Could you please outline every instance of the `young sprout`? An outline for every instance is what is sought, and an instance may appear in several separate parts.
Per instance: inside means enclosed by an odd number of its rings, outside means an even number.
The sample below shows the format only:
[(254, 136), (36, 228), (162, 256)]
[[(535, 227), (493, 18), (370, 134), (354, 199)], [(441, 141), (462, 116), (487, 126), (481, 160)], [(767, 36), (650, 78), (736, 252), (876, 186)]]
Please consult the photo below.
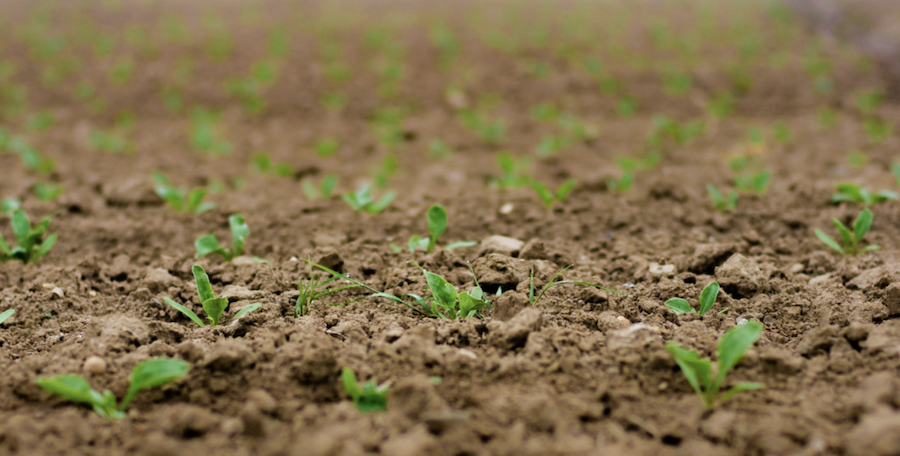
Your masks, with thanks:
[(342, 369), (341, 376), (343, 386), (345, 391), (352, 400), (355, 407), (363, 414), (386, 411), (387, 409), (387, 396), (390, 390), (388, 383), (380, 385), (371, 380), (366, 382), (361, 386), (357, 381), (354, 371), (346, 367)]
[(867, 208), (859, 213), (852, 226), (852, 233), (838, 218), (833, 218), (832, 220), (840, 235), (842, 245), (819, 229), (815, 229), (815, 234), (818, 239), (829, 247), (837, 251), (844, 256), (850, 255), (855, 256), (862, 253), (879, 249), (879, 245), (870, 245), (863, 247), (859, 245), (865, 235), (869, 230), (873, 222), (873, 213)]
[(51, 201), (56, 199), (64, 193), (65, 189), (61, 185), (49, 184), (51, 183), (36, 182), (33, 187), (35, 195), (40, 201)]
[(724, 392), (720, 393), (726, 375), (733, 369), (748, 350), (760, 337), (763, 329), (762, 324), (755, 321), (750, 321), (727, 330), (719, 341), (717, 351), (717, 368), (714, 375), (711, 361), (700, 357), (696, 352), (681, 347), (673, 342), (668, 342), (665, 347), (673, 356), (689, 383), (708, 409), (712, 409), (717, 399), (724, 403), (737, 393), (744, 391), (761, 389), (763, 387), (760, 383), (743, 382), (736, 385)]
[(877, 117), (871, 117), (864, 120), (864, 128), (869, 139), (874, 142), (879, 142), (888, 138), (891, 134), (892, 127), (888, 121)]
[[(249, 227), (244, 218), (238, 214), (234, 214), (228, 218), (230, 231), (232, 239), (232, 248), (230, 249), (220, 245), (215, 235), (211, 234), (206, 235), (199, 238), (195, 241), (196, 257), (199, 258), (211, 254), (217, 254), (227, 261), (231, 261), (235, 258), (244, 255), (245, 239), (250, 234)], [(256, 257), (252, 257), (255, 262), (265, 262), (266, 260)]]
[(185, 376), (191, 368), (186, 361), (169, 358), (151, 358), (136, 365), (131, 374), (129, 388), (121, 402), (117, 407), (115, 396), (109, 390), (105, 390), (101, 393), (92, 389), (87, 380), (77, 374), (70, 374), (38, 379), (37, 383), (42, 389), (71, 401), (91, 405), (98, 414), (107, 419), (119, 419), (125, 417), (125, 410), (138, 393), (147, 389), (159, 387), (175, 381)]
[(859, 150), (853, 149), (848, 152), (847, 157), (848, 162), (850, 166), (857, 167), (865, 167), (869, 162), (869, 158), (867, 154)]
[(342, 195), (342, 199), (356, 211), (363, 212), (370, 214), (378, 214), (382, 212), (389, 206), (396, 196), (396, 192), (392, 190), (387, 192), (377, 201), (373, 199), (368, 185), (364, 185), (355, 192)]
[(322, 158), (326, 158), (332, 156), (338, 150), (339, 146), (338, 141), (333, 138), (325, 138), (318, 140), (315, 144), (315, 149), (318, 156)]
[[(202, 267), (198, 265), (193, 265), (192, 270), (194, 276), (199, 297), (203, 308), (206, 313), (211, 326), (217, 326), (223, 313), (229, 305), (227, 298), (216, 297), (212, 289), (208, 276)], [(164, 300), (167, 304), (188, 317), (200, 327), (206, 326), (201, 319), (191, 310), (185, 306), (177, 303), (166, 296)], [(261, 304), (255, 303), (247, 306), (241, 309), (234, 315), (233, 319), (235, 320), (247, 314), (260, 308)]]
[(196, 188), (190, 191), (182, 187), (174, 187), (169, 180), (163, 173), (157, 171), (153, 173), (153, 178), (155, 185), (155, 191), (170, 207), (178, 212), (191, 212), (199, 215), (214, 208), (216, 204), (203, 201), (207, 193), (206, 188)]
[(230, 142), (223, 140), (217, 139), (217, 130), (218, 116), (202, 108), (194, 108), (191, 113), (192, 126), (191, 135), (191, 144), (194, 149), (210, 154), (220, 156), (231, 154), (233, 148)]
[(433, 157), (438, 158), (448, 158), (452, 155), (452, 151), (448, 145), (444, 141), (440, 139), (434, 139), (429, 142), (429, 152)]
[(716, 210), (720, 212), (730, 212), (735, 210), (738, 200), (738, 193), (734, 190), (730, 190), (727, 197), (719, 190), (711, 184), (707, 184), (706, 188)]
[[(422, 308), (426, 309), (426, 315), (451, 320), (472, 317), (477, 315), (478, 311), (484, 308), (491, 308), (486, 295), (476, 281), (476, 286), (470, 291), (465, 291), (458, 293), (454, 286), (439, 275), (429, 272), (414, 262), (409, 263), (423, 271), (429, 289), (432, 293), (432, 297), (426, 299), (410, 294)], [(381, 293), (377, 296), (384, 297), (393, 296)]]
[(837, 193), (831, 196), (831, 202), (835, 203), (846, 202), (850, 202), (863, 205), (867, 207), (876, 204), (891, 200), (896, 200), (900, 199), (900, 195), (896, 192), (885, 190), (880, 191), (874, 194), (869, 190), (858, 185), (849, 183), (836, 184)]
[(557, 285), (572, 284), (587, 286), (592, 287), (619, 294), (627, 294), (596, 284), (582, 281), (564, 280), (557, 280), (561, 275), (574, 266), (575, 265), (569, 265), (561, 270), (549, 281), (541, 289), (535, 298), (534, 265), (532, 262), (531, 269), (529, 292), (529, 300), (534, 307), (547, 290)]
[(1, 313), (0, 314), (0, 324), (2, 324), (13, 315), (15, 314), (15, 310), (13, 309), (7, 309), (7, 310)]
[(781, 122), (776, 122), (772, 128), (773, 136), (775, 140), (783, 144), (788, 144), (794, 141), (794, 137), (793, 133), (787, 125)]
[(50, 251), (57, 241), (57, 234), (52, 234), (44, 238), (46, 232), (51, 221), (51, 217), (45, 217), (33, 228), (27, 214), (21, 208), (13, 211), (10, 223), (18, 244), (10, 247), (4, 237), (0, 234), (0, 263), (4, 263), (9, 260), (17, 260), (25, 264), (36, 262)]
[[(701, 316), (708, 312), (714, 305), (720, 288), (718, 283), (714, 281), (710, 283), (702, 290), (699, 303), (700, 304), (699, 311), (693, 309), (687, 300), (680, 298), (673, 298), (666, 301), (665, 306), (672, 310), (677, 315), (692, 313), (699, 313)], [(726, 308), (718, 312), (719, 315), (727, 312), (730, 308)]]
[(562, 203), (569, 195), (578, 182), (574, 179), (570, 179), (566, 181), (557, 188), (555, 192), (552, 191), (536, 179), (530, 179), (530, 184), (544, 204), (548, 208), (557, 203)]
[(746, 172), (739, 174), (734, 177), (734, 184), (737, 189), (744, 193), (750, 193), (758, 195), (761, 195), (765, 193), (771, 180), (772, 176), (771, 172), (767, 171), (754, 172)]
[(282, 163), (273, 163), (268, 154), (262, 153), (257, 153), (252, 156), (249, 168), (251, 172), (259, 174), (268, 174), (283, 177), (293, 177), (296, 171), (290, 165)]
[[(413, 253), (417, 249), (424, 249), (429, 253), (433, 251), (437, 245), (437, 240), (446, 230), (448, 222), (448, 218), (446, 210), (443, 206), (436, 204), (430, 207), (426, 213), (426, 217), (428, 228), (430, 235), (426, 237), (412, 236), (408, 243), (409, 252)], [(448, 244), (443, 248), (446, 250), (452, 250), (476, 245), (476, 243), (471, 241), (459, 241)]]
[(624, 192), (630, 190), (633, 185), (634, 181), (634, 173), (630, 171), (623, 170), (618, 178), (609, 178), (606, 182), (608, 190), (613, 191)]
[(332, 197), (335, 188), (338, 182), (338, 177), (333, 174), (328, 174), (322, 178), (318, 188), (309, 180), (305, 180), (301, 182), (301, 187), (308, 198), (313, 199), (323, 198), (328, 199)]
[(299, 294), (295, 304), (294, 317), (304, 316), (308, 314), (310, 308), (314, 300), (330, 294), (349, 289), (361, 287), (359, 285), (346, 285), (332, 289), (322, 288), (337, 280), (348, 278), (342, 274), (333, 275), (329, 278), (324, 280), (321, 276), (313, 274), (312, 267), (315, 264), (307, 260), (309, 267), (308, 271), (310, 279), (306, 282), (301, 278), (299, 284)]
[(498, 178), (491, 178), (490, 185), (503, 189), (521, 187), (528, 184), (530, 180), (524, 173), (527, 168), (531, 165), (531, 159), (528, 157), (522, 157), (519, 159), (514, 158), (511, 154), (504, 152), (497, 155), (497, 161), (498, 165), (501, 170), (501, 176)]

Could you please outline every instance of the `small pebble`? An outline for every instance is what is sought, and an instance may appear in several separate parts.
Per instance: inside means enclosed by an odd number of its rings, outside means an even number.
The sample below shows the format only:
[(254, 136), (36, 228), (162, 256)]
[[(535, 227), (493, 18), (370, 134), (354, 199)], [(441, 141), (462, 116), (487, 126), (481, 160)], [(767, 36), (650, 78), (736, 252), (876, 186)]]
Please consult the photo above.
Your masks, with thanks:
[(98, 356), (90, 356), (85, 360), (83, 368), (84, 372), (88, 374), (98, 375), (104, 373), (106, 370), (106, 363), (104, 359)]
[(737, 318), (736, 323), (738, 325), (746, 324), (748, 321), (747, 319), (743, 318)]
[(513, 211), (514, 207), (515, 206), (511, 203), (507, 203), (503, 205), (499, 208), (499, 213), (505, 215), (509, 214)]
[(766, 324), (771, 324), (775, 323), (776, 319), (770, 315), (766, 315), (763, 319), (763, 323)]

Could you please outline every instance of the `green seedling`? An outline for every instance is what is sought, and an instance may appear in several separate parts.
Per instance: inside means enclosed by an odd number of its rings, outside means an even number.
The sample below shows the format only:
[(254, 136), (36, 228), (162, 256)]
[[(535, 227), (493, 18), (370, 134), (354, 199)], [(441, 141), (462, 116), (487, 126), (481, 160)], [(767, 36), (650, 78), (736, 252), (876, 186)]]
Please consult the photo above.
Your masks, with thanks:
[(294, 168), (287, 164), (281, 163), (273, 163), (269, 155), (264, 153), (257, 153), (252, 156), (249, 168), (251, 172), (258, 174), (273, 175), (281, 177), (290, 177), (294, 176), (296, 172)]
[(0, 204), (0, 215), (6, 215), (10, 214), (17, 209), (21, 208), (21, 203), (18, 199), (12, 198), (4, 198)]
[(625, 172), (629, 172), (633, 173), (638, 171), (651, 169), (658, 165), (662, 161), (663, 157), (662, 153), (657, 150), (646, 153), (643, 157), (619, 156), (615, 159), (616, 164)]
[(121, 402), (117, 407), (115, 396), (109, 390), (105, 390), (101, 393), (91, 388), (87, 380), (78, 375), (70, 374), (38, 379), (37, 383), (42, 389), (71, 401), (91, 405), (98, 414), (107, 419), (119, 419), (125, 417), (125, 410), (137, 394), (143, 390), (160, 387), (184, 377), (190, 371), (190, 366), (186, 361), (169, 358), (151, 358), (136, 365), (131, 374), (129, 388)]
[(322, 178), (318, 188), (309, 180), (305, 180), (301, 183), (301, 187), (305, 194), (311, 199), (323, 198), (328, 199), (332, 197), (335, 188), (338, 182), (338, 177), (333, 174), (328, 174)]
[(391, 177), (396, 173), (399, 165), (396, 156), (388, 154), (384, 157), (380, 165), (373, 170), (373, 179), (376, 188), (383, 188), (387, 186)]
[[(718, 282), (711, 282), (702, 290), (699, 303), (699, 310), (693, 309), (687, 300), (680, 298), (673, 298), (666, 301), (665, 306), (672, 310), (677, 315), (692, 313), (697, 313), (702, 316), (710, 310), (714, 305), (720, 288)], [(730, 308), (726, 308), (718, 312), (719, 315), (727, 312)]]
[[(345, 289), (359, 287), (367, 290), (373, 293), (363, 298), (384, 298), (403, 305), (414, 311), (429, 317), (451, 320), (459, 318), (465, 318), (479, 315), (478, 311), (484, 308), (490, 308), (490, 303), (475, 279), (475, 287), (467, 292), (458, 293), (454, 287), (441, 277), (427, 271), (416, 263), (410, 261), (409, 263), (422, 270), (433, 296), (426, 298), (408, 292), (406, 296), (413, 298), (413, 302), (406, 301), (400, 297), (387, 293), (379, 291), (359, 281), (321, 265), (305, 260), (311, 265), (330, 274), (336, 279), (342, 279), (350, 282), (353, 286), (321, 291), (312, 296), (318, 296)], [(324, 281), (318, 284), (325, 285)]]
[(858, 185), (849, 183), (836, 184), (837, 193), (831, 196), (831, 202), (835, 203), (846, 202), (850, 202), (863, 205), (867, 207), (876, 204), (891, 200), (896, 200), (900, 199), (900, 195), (896, 192), (885, 190), (880, 191), (874, 194), (869, 190)]
[(871, 117), (864, 120), (864, 128), (869, 139), (874, 142), (881, 142), (891, 136), (892, 125), (888, 120), (875, 117)]
[(772, 176), (771, 172), (767, 171), (763, 171), (759, 172), (746, 172), (739, 174), (734, 177), (734, 185), (740, 192), (761, 195), (765, 193), (771, 180)]
[(829, 236), (819, 229), (815, 229), (815, 234), (818, 239), (829, 247), (837, 251), (844, 256), (850, 255), (855, 256), (862, 253), (879, 249), (879, 245), (870, 245), (863, 247), (860, 246), (861, 241), (870, 228), (873, 222), (873, 214), (867, 207), (858, 215), (853, 224), (852, 229), (852, 233), (838, 218), (833, 218), (832, 220), (840, 235), (842, 245), (837, 243), (833, 238)]
[[(486, 295), (475, 280), (475, 287), (471, 290), (458, 293), (454, 286), (438, 275), (427, 271), (415, 262), (409, 262), (423, 272), (432, 297), (424, 299), (414, 294), (407, 294), (417, 301), (416, 302), (426, 315), (443, 319), (452, 320), (477, 316), (479, 310), (491, 307)], [(373, 296), (385, 297), (396, 301), (400, 298), (384, 293), (379, 293)], [(399, 300), (409, 307), (414, 307), (404, 301)]]
[(564, 202), (578, 182), (574, 179), (570, 179), (566, 181), (557, 188), (555, 192), (552, 191), (536, 179), (531, 179), (530, 184), (546, 207), (550, 208), (553, 204)]
[(734, 109), (734, 106), (736, 102), (734, 95), (728, 90), (721, 90), (716, 92), (715, 96), (707, 103), (706, 109), (710, 116), (720, 120), (728, 117)]
[(775, 140), (783, 144), (788, 144), (792, 143), (794, 139), (794, 135), (792, 131), (785, 123), (778, 122), (773, 125), (772, 129), (772, 133)]
[(2, 324), (13, 315), (15, 314), (15, 309), (7, 309), (7, 310), (1, 313), (0, 314), (0, 324)]
[(342, 195), (342, 199), (355, 210), (359, 212), (364, 212), (370, 214), (378, 214), (382, 212), (389, 206), (396, 196), (396, 192), (392, 190), (387, 192), (377, 201), (373, 199), (368, 185), (364, 185), (355, 192)]
[(818, 118), (819, 124), (822, 128), (829, 129), (835, 127), (839, 123), (841, 119), (839, 111), (830, 108), (824, 107), (818, 111)]
[(749, 321), (727, 330), (719, 341), (717, 351), (717, 367), (714, 378), (712, 361), (700, 357), (697, 352), (683, 348), (673, 342), (668, 342), (665, 347), (673, 356), (689, 383), (708, 409), (712, 409), (717, 400), (724, 403), (737, 393), (744, 391), (761, 389), (763, 387), (760, 383), (744, 382), (740, 383), (720, 394), (726, 376), (760, 337), (763, 329), (763, 325), (755, 321)]
[(718, 189), (711, 184), (707, 184), (706, 188), (716, 210), (720, 212), (730, 212), (735, 210), (738, 202), (738, 193), (734, 190), (730, 190), (727, 197)]
[(847, 155), (847, 160), (850, 165), (854, 167), (863, 167), (867, 166), (869, 162), (869, 158), (867, 154), (858, 150), (850, 150)]
[(218, 115), (201, 108), (194, 108), (191, 113), (192, 128), (191, 133), (191, 144), (194, 149), (206, 153), (218, 156), (229, 155), (233, 149), (231, 143), (225, 140), (217, 139)]
[(865, 114), (873, 114), (882, 104), (885, 98), (884, 92), (876, 89), (872, 90), (868, 90), (858, 94), (855, 98), (856, 105), (861, 112)]
[(569, 138), (561, 136), (553, 136), (551, 135), (542, 137), (535, 150), (536, 155), (543, 158), (551, 156), (555, 154), (559, 151), (567, 147), (571, 144), (571, 140)]
[(326, 108), (332, 110), (339, 110), (345, 107), (348, 103), (348, 97), (345, 93), (338, 91), (332, 92), (326, 92), (321, 95), (320, 100), (321, 104)]
[(216, 204), (203, 201), (207, 193), (206, 188), (196, 188), (189, 191), (182, 187), (174, 187), (166, 176), (162, 173), (158, 171), (153, 173), (153, 180), (155, 184), (155, 191), (170, 207), (178, 212), (191, 212), (199, 215), (214, 208)]
[(560, 112), (554, 104), (550, 103), (545, 103), (541, 104), (535, 105), (530, 108), (530, 114), (531, 118), (537, 121), (548, 122), (556, 121), (560, 115)]
[(57, 241), (57, 234), (52, 234), (44, 238), (46, 232), (51, 221), (51, 217), (45, 217), (33, 228), (27, 214), (21, 209), (15, 209), (12, 213), (11, 221), (10, 221), (13, 232), (18, 244), (11, 248), (0, 234), (0, 263), (4, 263), (9, 260), (17, 260), (25, 264), (34, 263), (47, 254)]
[(344, 389), (347, 394), (352, 400), (355, 407), (363, 414), (386, 411), (387, 409), (387, 396), (390, 390), (388, 383), (379, 385), (374, 381), (370, 380), (360, 386), (352, 369), (344, 367), (341, 372), (341, 378)]
[[(564, 273), (568, 270), (573, 267), (573, 265), (569, 265), (558, 272), (540, 290), (535, 297), (534, 265), (532, 262), (531, 269), (529, 292), (529, 301), (534, 307), (540, 300), (546, 291), (558, 285), (572, 284), (592, 287), (619, 294), (627, 294), (596, 284), (582, 281), (564, 280), (557, 280)], [(500, 293), (498, 289), (498, 297)]]
[[(231, 261), (235, 258), (244, 255), (245, 239), (250, 234), (249, 227), (242, 215), (236, 214), (229, 216), (229, 226), (232, 239), (232, 246), (230, 249), (220, 245), (217, 237), (213, 234), (209, 234), (198, 238), (195, 242), (196, 256), (197, 258), (213, 254), (217, 254), (227, 261)], [(256, 257), (252, 257), (255, 262), (265, 262), (266, 260)]]
[(606, 183), (608, 190), (613, 191), (624, 192), (630, 190), (633, 185), (634, 181), (634, 173), (630, 171), (623, 170), (618, 178), (609, 178)]
[(49, 184), (51, 183), (36, 182), (33, 188), (35, 196), (42, 201), (51, 201), (56, 199), (64, 193), (65, 189), (61, 185)]
[(586, 124), (585, 122), (569, 114), (561, 114), (557, 120), (559, 127), (565, 131), (566, 136), (556, 139), (560, 144), (560, 148), (568, 147), (573, 139), (583, 141), (595, 139), (599, 136), (599, 132), (596, 126)]
[[(209, 326), (217, 326), (223, 313), (229, 305), (227, 298), (216, 297), (213, 292), (208, 276), (203, 268), (195, 264), (192, 268), (200, 301), (209, 321)], [(189, 318), (199, 326), (202, 327), (206, 326), (200, 318), (191, 310), (185, 306), (177, 303), (166, 296), (164, 300), (167, 304), (180, 312)], [(247, 306), (236, 312), (233, 318), (235, 320), (247, 314), (260, 308), (261, 304), (255, 303)]]
[[(446, 230), (448, 222), (448, 216), (446, 210), (440, 205), (435, 204), (430, 207), (426, 214), (427, 224), (430, 235), (426, 237), (412, 236), (408, 243), (408, 249), (412, 253), (419, 249), (424, 249), (429, 253), (433, 251), (437, 245), (437, 240)], [(443, 248), (446, 250), (452, 250), (476, 245), (476, 242), (468, 241), (459, 241), (448, 244)]]
[(501, 176), (497, 178), (491, 178), (490, 182), (492, 186), (503, 189), (521, 187), (528, 184), (530, 179), (524, 173), (531, 164), (531, 160), (528, 156), (517, 159), (508, 153), (504, 152), (497, 155), (497, 162), (501, 172)]
[(339, 149), (339, 144), (337, 140), (333, 138), (325, 138), (317, 141), (314, 146), (316, 153), (319, 157), (324, 158), (330, 157)]
[(315, 264), (307, 260), (309, 278), (306, 282), (301, 278), (299, 282), (299, 294), (295, 304), (294, 318), (307, 315), (312, 305), (315, 300), (327, 295), (349, 289), (358, 288), (361, 286), (356, 284), (346, 285), (331, 289), (325, 288), (329, 284), (337, 280), (348, 279), (346, 275), (336, 274), (325, 280), (321, 275), (313, 274), (312, 266)]
[(429, 152), (431, 155), (433, 157), (442, 159), (451, 157), (453, 153), (451, 149), (443, 140), (439, 139), (434, 139), (429, 142)]

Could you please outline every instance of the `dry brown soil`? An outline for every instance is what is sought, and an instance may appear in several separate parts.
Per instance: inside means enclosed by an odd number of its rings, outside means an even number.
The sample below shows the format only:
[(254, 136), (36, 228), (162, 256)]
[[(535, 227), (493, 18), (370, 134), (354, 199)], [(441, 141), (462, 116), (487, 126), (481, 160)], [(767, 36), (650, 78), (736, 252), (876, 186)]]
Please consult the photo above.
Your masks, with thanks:
[[(32, 217), (50, 215), (60, 243), (37, 265), (6, 264), (0, 267), (0, 308), (18, 312), (0, 328), (0, 454), (548, 455), (552, 454), (665, 455), (888, 455), (900, 453), (900, 262), (900, 204), (877, 204), (869, 240), (882, 250), (844, 259), (813, 238), (816, 226), (832, 234), (831, 217), (850, 222), (860, 208), (828, 203), (836, 181), (853, 181), (878, 191), (896, 185), (887, 169), (899, 144), (894, 135), (879, 143), (868, 140), (853, 96), (882, 84), (853, 51), (772, 18), (767, 7), (736, 2), (578, 2), (557, 8), (544, 3), (458, 2), (438, 7), (388, 2), (9, 2), (0, 10), (0, 58), (17, 64), (13, 81), (27, 88), (26, 114), (5, 119), (4, 126), (59, 163), (49, 178), (28, 172), (13, 154), (0, 154), (0, 197), (19, 197)], [(293, 317), (298, 280), (308, 276), (299, 257), (322, 261), (382, 291), (427, 294), (421, 273), (405, 261), (412, 259), (459, 287), (471, 287), (469, 260), (487, 290), (505, 290), (484, 319), (439, 322), (382, 299), (365, 299), (346, 306), (330, 305), (362, 296), (350, 292), (315, 302), (308, 316)], [(132, 366), (151, 356), (171, 356), (191, 362), (190, 375), (175, 384), (140, 394), (123, 420), (106, 421), (88, 408), (52, 397), (34, 384), (37, 377), (79, 372), (92, 354), (107, 362), (105, 373), (87, 375), (93, 386), (123, 396)], [(499, 150), (530, 156), (540, 137), (557, 130), (528, 116), (531, 106), (548, 102), (599, 127), (599, 136), (534, 162), (529, 173), (554, 187), (570, 177), (580, 182), (568, 201), (546, 210), (530, 188), (501, 190), (488, 186)], [(663, 345), (672, 340), (712, 357), (718, 337), (740, 319), (756, 319), (766, 326), (761, 339), (729, 377), (729, 382), (756, 381), (766, 385), (706, 412)], [(63, 52), (84, 62), (79, 70), (56, 86), (41, 83), (42, 64), (28, 53), (29, 25), (47, 16), (50, 32), (67, 34), (89, 19), (101, 30), (118, 33), (137, 23), (147, 35), (135, 45), (121, 41), (113, 56), (133, 55), (137, 70), (127, 85), (107, 82), (111, 58), (97, 57), (88, 46), (72, 44)], [(300, 180), (336, 173), (343, 193), (368, 180), (388, 152), (368, 126), (379, 106), (409, 105), (391, 187), (400, 195), (380, 216), (355, 213), (341, 199), (310, 200), (300, 191)], [(675, 51), (654, 48), (649, 29), (661, 19), (689, 32), (703, 7), (722, 34), (707, 36), (691, 69), (695, 84), (687, 95), (667, 94), (656, 67)], [(642, 155), (656, 114), (707, 122), (707, 133), (688, 145), (666, 142), (662, 163), (639, 173), (633, 189), (622, 194), (605, 189), (618, 155)], [(190, 80), (183, 88), (184, 102), (222, 110), (221, 135), (235, 146), (231, 156), (211, 157), (191, 149), (189, 115), (167, 111), (159, 94), (183, 58), (195, 60)], [(275, 82), (263, 92), (268, 106), (262, 114), (247, 113), (223, 88), (225, 78), (248, 75), (250, 64), (266, 55), (266, 33), (279, 23), (290, 30), (291, 47)], [(216, 291), (229, 297), (235, 309), (259, 301), (262, 310), (214, 328), (199, 328), (160, 301), (166, 296), (200, 309), (189, 270), (195, 262), (207, 268)], [(728, 155), (747, 152), (760, 156), (774, 177), (765, 196), (743, 195), (735, 213), (716, 213), (707, 199), (705, 184), (729, 187)], [(573, 47), (594, 50), (639, 105), (634, 117), (618, 117), (615, 97), (604, 95), (586, 71), (560, 57), (567, 21), (580, 21), (589, 34)], [(762, 56), (748, 67), (754, 82), (725, 121), (708, 118), (704, 106), (717, 89), (731, 85), (728, 69), (737, 59), (734, 29), (762, 35)], [(424, 211), (433, 203), (443, 203), (451, 217), (443, 242), (505, 235), (526, 243), (512, 248), (492, 245), (431, 253), (392, 253), (388, 246), (425, 233)], [(196, 186), (243, 176), (247, 186), (210, 196), (217, 208), (200, 216), (175, 213), (154, 195), (149, 173), (161, 169), (177, 184)], [(193, 240), (208, 232), (227, 239), (227, 216), (242, 213), (251, 227), (247, 253), (271, 260), (271, 265), (193, 258)], [(385, 25), (405, 50), (403, 84), (391, 99), (378, 95), (377, 58), (362, 40), (371, 25)], [(345, 395), (338, 374), (346, 365), (362, 378), (392, 383), (387, 413), (360, 415)], [(474, 104), (486, 93), (499, 100), (491, 112), (506, 121), (506, 141), (489, 145), (461, 126), (454, 111), (463, 103)], [(90, 144), (88, 131), (111, 126), (115, 113), (125, 110), (135, 112), (134, 154), (100, 152)], [(531, 263), (537, 265), (539, 286), (557, 269), (574, 263), (564, 277), (606, 284), (627, 296), (574, 286), (555, 287), (533, 308), (523, 301)], [(662, 304), (674, 296), (696, 301), (703, 286), (714, 279), (724, 286), (715, 309), (730, 308), (727, 314), (677, 317)], [(454, 70), (441, 70), (427, 25), (449, 23), (464, 47)], [(233, 36), (233, 55), (224, 62), (210, 61), (203, 50), (210, 34), (201, 17), (215, 13)], [(340, 43), (354, 76), (339, 86), (323, 77), (320, 50), (326, 42)], [(520, 37), (550, 23), (550, 46), (522, 46), (507, 53), (484, 44), (489, 31)], [(833, 91), (816, 93), (802, 58), (813, 47), (832, 62)], [(748, 146), (747, 129), (781, 121), (793, 130), (794, 142)], [(299, 170), (293, 178), (253, 175), (246, 165), (257, 150)], [(67, 192), (55, 202), (38, 202), (29, 188), (37, 179), (62, 184)], [(72, 95), (81, 81), (92, 81), (107, 107), (101, 113)], [(167, 41), (160, 31), (163, 17), (180, 17), (189, 27), (185, 42)], [(345, 109), (328, 111), (319, 104), (321, 93), (338, 89), (349, 95)], [(46, 132), (28, 130), (27, 113), (53, 111), (56, 121)], [(341, 146), (333, 158), (317, 158), (311, 145), (322, 137), (337, 137)], [(432, 158), (427, 144), (440, 137), (455, 151), (450, 159)], [(838, 125), (824, 129), (817, 118), (823, 105), (841, 113)], [(854, 147), (869, 155), (867, 166), (851, 167), (845, 156)], [(527, 71), (534, 60), (548, 62), (551, 75), (539, 79)], [(900, 120), (898, 109), (885, 105), (877, 113), (890, 121)], [(462, 87), (462, 95), (445, 96), (450, 83)], [(767, 63), (777, 52), (789, 58), (780, 65)], [(0, 231), (11, 238), (5, 217)]]

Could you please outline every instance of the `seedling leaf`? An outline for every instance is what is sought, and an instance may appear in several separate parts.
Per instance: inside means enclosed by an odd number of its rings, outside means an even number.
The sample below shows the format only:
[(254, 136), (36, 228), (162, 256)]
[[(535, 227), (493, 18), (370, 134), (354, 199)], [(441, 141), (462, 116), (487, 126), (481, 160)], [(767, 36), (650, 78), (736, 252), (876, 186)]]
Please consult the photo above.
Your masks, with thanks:
[(702, 290), (700, 298), (700, 308), (699, 313), (702, 317), (709, 309), (713, 307), (719, 290), (719, 284), (716, 282), (711, 282)]
[(233, 319), (237, 319), (249, 313), (259, 309), (262, 305), (259, 303), (255, 303), (244, 307), (234, 314)]
[(92, 405), (99, 405), (103, 403), (104, 398), (100, 393), (92, 389), (88, 381), (79, 375), (71, 374), (67, 374), (48, 378), (41, 378), (37, 380), (37, 384), (43, 389), (73, 402), (84, 403)]
[(164, 301), (169, 305), (188, 317), (197, 324), (201, 327), (204, 327), (205, 325), (201, 319), (191, 310), (185, 306), (178, 303), (167, 297), (163, 297)]
[(13, 315), (15, 314), (15, 309), (7, 309), (7, 310), (1, 313), (0, 314), (0, 324), (2, 324), (9, 318)]
[(871, 211), (867, 208), (860, 212), (853, 224), (854, 245), (860, 241), (870, 229), (873, 221), (873, 216)]
[(845, 255), (844, 249), (831, 237), (826, 234), (820, 229), (815, 229), (815, 234), (818, 239), (825, 244), (843, 255)]
[(202, 305), (209, 321), (211, 326), (218, 326), (222, 313), (223, 314), (229, 303), (227, 298), (213, 298), (203, 301)]
[(681, 298), (673, 298), (665, 301), (665, 306), (669, 308), (677, 315), (694, 312), (689, 303), (685, 300)]
[(718, 361), (718, 369), (716, 380), (718, 384), (722, 383), (727, 373), (731, 371), (753, 344), (760, 338), (763, 328), (759, 322), (753, 321), (748, 321), (747, 323), (739, 325), (725, 332), (719, 342), (717, 351)]
[(152, 358), (137, 364), (131, 374), (129, 389), (118, 408), (119, 411), (124, 411), (137, 393), (144, 390), (161, 386), (172, 382), (186, 375), (190, 369), (190, 365), (186, 361), (169, 358)]
[(428, 239), (427, 248), (427, 252), (432, 252), (436, 245), (438, 239), (446, 230), (448, 222), (448, 218), (446, 210), (441, 205), (432, 205), (427, 212), (427, 222), (430, 235)]
[(201, 303), (205, 303), (207, 301), (215, 298), (209, 279), (209, 277), (203, 268), (198, 265), (193, 265), (192, 269)]

